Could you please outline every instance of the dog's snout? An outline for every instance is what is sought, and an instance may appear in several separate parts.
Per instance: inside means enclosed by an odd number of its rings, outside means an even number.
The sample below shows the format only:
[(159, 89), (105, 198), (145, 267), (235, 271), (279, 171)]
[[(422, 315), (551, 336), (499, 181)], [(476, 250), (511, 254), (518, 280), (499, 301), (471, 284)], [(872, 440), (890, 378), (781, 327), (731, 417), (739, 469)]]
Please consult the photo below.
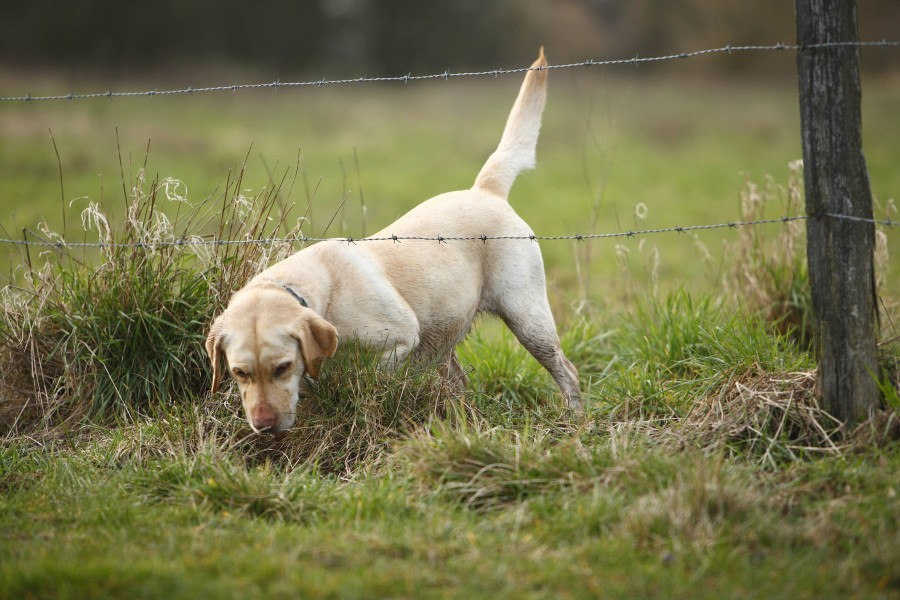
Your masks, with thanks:
[(266, 431), (270, 432), (275, 430), (278, 422), (278, 415), (271, 408), (263, 406), (252, 412), (250, 416), (251, 424), (255, 430), (259, 432)]

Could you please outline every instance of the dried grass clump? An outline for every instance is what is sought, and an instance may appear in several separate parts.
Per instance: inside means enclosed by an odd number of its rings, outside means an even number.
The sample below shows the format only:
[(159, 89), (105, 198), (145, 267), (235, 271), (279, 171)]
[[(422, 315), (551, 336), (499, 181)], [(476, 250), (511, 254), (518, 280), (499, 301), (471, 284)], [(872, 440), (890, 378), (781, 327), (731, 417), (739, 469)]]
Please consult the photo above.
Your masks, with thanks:
[(816, 380), (814, 371), (782, 374), (763, 373), (747, 375), (734, 380), (724, 389), (701, 400), (682, 421), (680, 433), (703, 447), (712, 448), (725, 443), (767, 463), (796, 458), (803, 453), (836, 453), (840, 451), (842, 424), (819, 406), (816, 396)]
[(637, 440), (679, 451), (692, 447), (711, 453), (725, 452), (770, 467), (823, 455), (846, 455), (869, 448), (887, 445), (900, 439), (900, 410), (893, 403), (897, 393), (888, 380), (883, 383), (887, 407), (872, 413), (866, 420), (849, 429), (820, 406), (817, 395), (815, 371), (781, 373), (763, 372), (757, 369), (730, 377), (725, 384), (697, 400), (684, 415), (673, 413), (650, 419), (620, 418), (606, 424), (613, 447), (627, 446)]
[(900, 439), (900, 410), (891, 408), (875, 412), (867, 419), (855, 427), (848, 437), (848, 447), (852, 449), (862, 449), (881, 446)]
[(734, 379), (725, 388), (702, 399), (676, 425), (650, 431), (649, 436), (666, 444), (674, 444), (681, 447), (688, 445), (711, 450), (726, 448), (770, 466), (818, 455), (838, 455), (900, 439), (900, 413), (892, 408), (875, 412), (851, 430), (821, 407), (818, 402), (815, 371), (790, 373), (752, 373)]
[(12, 432), (30, 430), (33, 425), (45, 419), (57, 423), (74, 422), (83, 416), (88, 407), (85, 403), (70, 407), (63, 413), (50, 407), (58, 406), (69, 390), (76, 388), (78, 375), (66, 367), (63, 353), (57, 350), (55, 340), (64, 335), (62, 324), (47, 317), (44, 312), (44, 303), (37, 294), (31, 303), (22, 294), (7, 288), (2, 293), (3, 315), (0, 324), (0, 429)]

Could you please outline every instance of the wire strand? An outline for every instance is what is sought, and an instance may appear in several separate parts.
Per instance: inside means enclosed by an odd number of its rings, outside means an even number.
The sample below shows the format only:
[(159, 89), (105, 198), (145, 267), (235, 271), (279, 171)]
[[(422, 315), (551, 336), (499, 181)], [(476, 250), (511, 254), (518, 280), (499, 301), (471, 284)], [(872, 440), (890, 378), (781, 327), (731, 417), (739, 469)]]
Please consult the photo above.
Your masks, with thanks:
[(535, 67), (526, 67), (453, 73), (448, 70), (441, 73), (379, 77), (360, 76), (356, 78), (311, 80), (295, 82), (283, 82), (279, 80), (267, 83), (221, 85), (175, 89), (114, 92), (110, 90), (92, 93), (75, 93), (33, 96), (29, 93), (23, 96), (0, 97), (1, 102), (26, 102), (148, 96), (163, 96), (274, 88), (320, 87), (327, 85), (343, 85), (382, 82), (404, 82), (419, 81), (473, 77), (496, 77), (501, 75), (518, 74), (531, 70), (556, 69), (628, 65), (637, 66), (642, 64), (692, 58), (709, 55), (727, 53), (778, 51), (803, 51), (817, 49), (856, 47), (877, 47), (886, 48), (900, 46), (900, 41), (883, 39), (878, 41), (832, 42), (805, 45), (780, 43), (768, 45), (727, 45), (723, 47), (649, 57), (636, 56), (625, 59), (599, 60), (589, 59), (581, 62)]
[[(684, 226), (590, 234), (544, 235), (515, 235), (441, 236), (384, 236), (359, 238), (347, 237), (317, 237), (305, 236), (254, 238), (240, 240), (185, 238), (161, 241), (128, 243), (108, 242), (75, 242), (0, 238), (0, 244), (28, 247), (39, 247), (65, 249), (86, 248), (146, 248), (237, 245), (290, 243), (337, 242), (350, 244), (389, 241), (397, 243), (412, 241), (443, 243), (462, 241), (479, 241), (485, 243), (489, 241), (585, 241), (618, 238), (626, 238), (665, 233), (683, 233), (721, 229), (729, 229), (770, 224), (785, 223), (811, 219), (806, 214), (748, 221), (733, 221), (713, 224)], [(829, 213), (823, 213), (827, 217), (839, 220), (892, 227), (900, 224), (890, 219), (876, 219)]]

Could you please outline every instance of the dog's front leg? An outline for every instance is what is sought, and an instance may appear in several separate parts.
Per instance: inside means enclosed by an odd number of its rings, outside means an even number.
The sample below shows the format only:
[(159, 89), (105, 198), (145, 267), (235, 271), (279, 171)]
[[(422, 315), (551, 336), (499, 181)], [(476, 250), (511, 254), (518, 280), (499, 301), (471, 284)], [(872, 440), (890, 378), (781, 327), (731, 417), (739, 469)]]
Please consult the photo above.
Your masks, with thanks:
[(460, 363), (454, 349), (451, 349), (448, 357), (438, 365), (438, 371), (442, 380), (442, 396), (451, 397), (458, 397), (465, 391), (468, 385), (468, 378), (465, 370)]
[(403, 343), (398, 342), (389, 348), (385, 348), (382, 352), (379, 361), (379, 366), (382, 368), (395, 369), (397, 365), (407, 357), (415, 346), (415, 344)]
[(418, 330), (418, 323), (412, 315), (412, 318), (395, 318), (393, 323), (388, 327), (381, 326), (377, 327), (371, 326), (356, 329), (356, 337), (364, 344), (380, 352), (379, 359), (379, 367), (393, 369), (411, 354), (418, 345), (419, 341)]

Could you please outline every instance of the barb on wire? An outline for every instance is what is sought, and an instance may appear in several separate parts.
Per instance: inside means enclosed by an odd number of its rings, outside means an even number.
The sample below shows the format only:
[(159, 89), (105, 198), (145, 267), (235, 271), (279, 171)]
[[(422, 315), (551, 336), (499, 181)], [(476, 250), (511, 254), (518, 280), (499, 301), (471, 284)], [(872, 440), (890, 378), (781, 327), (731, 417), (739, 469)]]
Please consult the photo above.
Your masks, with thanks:
[[(529, 71), (532, 67), (515, 68), (453, 73), (448, 70), (435, 74), (376, 77), (362, 77), (339, 79), (324, 79), (295, 82), (282, 82), (278, 80), (268, 83), (218, 85), (202, 87), (190, 87), (178, 89), (114, 92), (110, 90), (104, 92), (76, 94), (72, 92), (65, 94), (34, 96), (29, 93), (23, 96), (0, 97), (0, 102), (30, 102), (54, 100), (67, 100), (121, 97), (158, 96), (258, 89), (297, 87), (319, 87), (323, 85), (337, 85), (382, 82), (400, 82), (407, 84), (411, 81), (418, 81), (470, 77), (496, 77), (502, 75), (518, 74)], [(596, 60), (592, 59), (574, 63), (533, 67), (537, 69), (567, 69), (579, 67), (589, 67), (627, 65), (637, 66), (641, 64), (683, 59), (723, 53), (778, 51), (792, 50), (799, 51), (827, 48), (854, 47), (879, 47), (884, 48), (900, 46), (900, 41), (884, 39), (879, 41), (830, 42), (806, 45), (780, 43), (767, 45), (753, 45), (727, 46), (681, 53), (648, 57), (635, 56), (627, 59)]]

